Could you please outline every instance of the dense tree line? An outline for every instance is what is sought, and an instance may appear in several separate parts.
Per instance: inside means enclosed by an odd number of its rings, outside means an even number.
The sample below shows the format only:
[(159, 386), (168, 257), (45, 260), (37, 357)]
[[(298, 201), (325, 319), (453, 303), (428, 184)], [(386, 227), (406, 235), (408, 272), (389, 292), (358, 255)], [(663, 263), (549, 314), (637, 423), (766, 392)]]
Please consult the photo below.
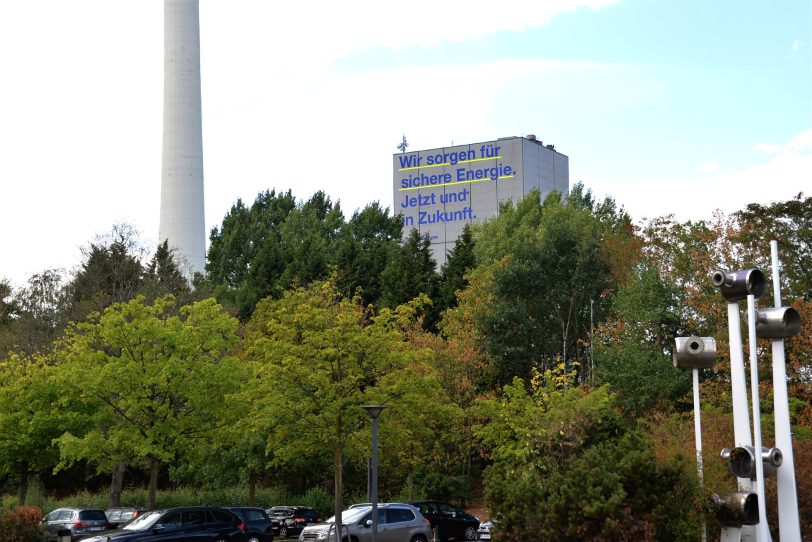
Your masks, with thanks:
[[(346, 219), (339, 205), (320, 192), (301, 202), (289, 193), (262, 192), (250, 207), (238, 201), (211, 233), (206, 272), (191, 289), (165, 244), (150, 252), (138, 247), (134, 232), (123, 225), (87, 246), (81, 266), (69, 274), (44, 270), (18, 290), (0, 280), (0, 481), (24, 503), (30, 477), (47, 477), (55, 490), (70, 469), (92, 469), (110, 479), (110, 503), (120, 502), (125, 472), (135, 473), (148, 484), (151, 501), (161, 483), (230, 484), (279, 485), (301, 491), (317, 486), (334, 489), (336, 511), (345, 497), (365, 488), (369, 423), (362, 404), (386, 403), (381, 425), (381, 494), (396, 498), (423, 495), (464, 501), (479, 493), (510, 535), (580, 540), (697, 540), (706, 498), (699, 490), (694, 469), (690, 379), (669, 361), (674, 337), (691, 334), (716, 336), (720, 355), (717, 367), (702, 374), (704, 421), (712, 432), (705, 446), (711, 450), (732, 444), (725, 308), (707, 276), (712, 268), (769, 267), (769, 240), (780, 239), (785, 302), (798, 308), (806, 325), (812, 315), (812, 197), (749, 207), (730, 216), (682, 223), (665, 216), (638, 226), (611, 198), (598, 202), (580, 183), (568, 195), (531, 193), (523, 201), (502, 205), (498, 218), (467, 228), (438, 271), (427, 238), (412, 231), (404, 239), (401, 219), (374, 202)], [(786, 345), (796, 449), (807, 449), (812, 438), (812, 340), (807, 328)], [(795, 452), (801, 509), (812, 510), (812, 456)], [(706, 461), (706, 491), (731, 491), (735, 482), (719, 462)], [(766, 373), (761, 379), (764, 415), (770, 417), (771, 387)], [(759, 344), (761, 359), (769, 359), (769, 346)]]

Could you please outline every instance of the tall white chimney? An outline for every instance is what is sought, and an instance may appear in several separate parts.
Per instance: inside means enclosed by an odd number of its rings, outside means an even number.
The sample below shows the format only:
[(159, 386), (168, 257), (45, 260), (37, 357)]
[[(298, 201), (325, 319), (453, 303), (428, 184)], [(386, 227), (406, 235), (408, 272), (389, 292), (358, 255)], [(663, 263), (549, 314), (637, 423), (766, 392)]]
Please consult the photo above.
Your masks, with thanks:
[(159, 233), (160, 242), (167, 240), (190, 278), (194, 272), (204, 273), (205, 265), (204, 182), (203, 169), (200, 64), (199, 0), (164, 0), (164, 97), (161, 202)]

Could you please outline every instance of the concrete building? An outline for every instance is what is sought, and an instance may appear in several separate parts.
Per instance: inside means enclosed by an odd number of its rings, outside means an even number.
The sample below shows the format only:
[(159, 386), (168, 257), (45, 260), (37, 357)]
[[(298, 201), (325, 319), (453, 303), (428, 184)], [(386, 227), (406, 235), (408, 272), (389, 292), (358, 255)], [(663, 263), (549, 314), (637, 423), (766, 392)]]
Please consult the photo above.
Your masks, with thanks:
[(422, 234), (428, 234), (432, 244), (433, 253), (439, 267), (445, 263), (448, 251), (452, 250), (466, 223), (481, 222), (497, 216), (500, 203), (510, 200), (516, 202), (534, 189), (540, 190), (543, 197), (555, 190), (565, 195), (569, 192), (569, 170), (568, 157), (556, 151), (553, 145), (545, 145), (532, 134), (525, 137), (508, 137), (492, 141), (393, 154), (393, 212), (402, 214), (404, 221), (404, 240), (414, 228)]
[(198, 0), (164, 0), (164, 97), (162, 170), (159, 238), (161, 242), (167, 239), (190, 279), (194, 272), (204, 272), (205, 262), (204, 184), (203, 167), (200, 61), (199, 6)]

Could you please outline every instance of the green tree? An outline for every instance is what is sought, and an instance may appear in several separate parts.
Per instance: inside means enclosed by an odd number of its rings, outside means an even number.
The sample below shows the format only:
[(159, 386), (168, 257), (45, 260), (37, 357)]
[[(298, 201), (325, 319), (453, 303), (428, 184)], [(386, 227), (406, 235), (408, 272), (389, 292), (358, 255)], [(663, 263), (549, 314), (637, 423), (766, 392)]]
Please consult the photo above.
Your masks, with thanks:
[(192, 448), (218, 426), (229, 407), (228, 395), (237, 391), (241, 377), (236, 359), (228, 354), (237, 342), (237, 321), (226, 315), (212, 298), (178, 309), (172, 296), (160, 298), (150, 305), (140, 296), (130, 302), (111, 305), (102, 315), (93, 314), (87, 322), (71, 325), (55, 354), (60, 366), (62, 386), (95, 412), (95, 428), (83, 434), (68, 432), (58, 440), (64, 465), (83, 459), (97, 463), (100, 469), (110, 469), (114, 463), (125, 462), (146, 465), (149, 471), (148, 507), (154, 507), (158, 476), (162, 463), (171, 463)]
[(791, 298), (802, 297), (808, 300), (812, 298), (812, 197), (805, 197), (801, 193), (791, 200), (763, 205), (756, 203), (749, 204), (744, 210), (734, 213), (733, 218), (739, 227), (733, 236), (733, 241), (744, 248), (746, 255), (752, 266), (759, 267), (766, 272), (771, 268), (769, 242), (776, 239), (779, 244), (779, 254), (782, 265), (782, 280), (783, 294)]
[(587, 447), (622, 434), (622, 425), (614, 411), (611, 396), (606, 387), (590, 390), (585, 387), (574, 386), (574, 374), (565, 372), (562, 364), (542, 374), (537, 372), (529, 383), (517, 378), (503, 389), (502, 395), (481, 400), (478, 408), (482, 422), (474, 428), (491, 462), (484, 473), (485, 493), (491, 513), (501, 517), (503, 527), (510, 535), (529, 534), (538, 521), (543, 487), (548, 479)]
[(388, 208), (383, 208), (375, 201), (360, 211), (356, 211), (341, 231), (338, 241), (336, 259), (337, 268), (336, 285), (345, 297), (351, 297), (360, 291), (362, 305), (379, 305), (384, 286), (382, 276), (383, 272), (395, 253), (399, 251), (402, 228), (402, 219), (399, 215), (389, 216)]
[(6, 279), (0, 279), (0, 327), (5, 327), (9, 325), (19, 310), (16, 303), (12, 297), (13, 291), (11, 286)]
[(17, 486), (18, 505), (25, 504), (30, 476), (48, 471), (58, 462), (59, 452), (54, 440), (67, 430), (81, 430), (86, 420), (81, 412), (66, 408), (66, 402), (53, 376), (55, 369), (41, 355), (25, 356), (12, 354), (0, 362), (0, 472), (14, 480)]
[[(271, 445), (267, 438), (266, 425), (257, 423), (248, 416), (251, 406), (240, 401), (238, 392), (230, 397), (231, 409), (221, 420), (221, 424), (194, 447), (184, 454), (183, 461), (172, 465), (170, 476), (174, 481), (194, 487), (227, 488), (242, 486), (248, 488), (248, 506), (257, 506), (257, 490), (263, 482), (269, 483), (274, 482), (267, 449)], [(253, 385), (253, 379), (248, 379), (246, 374), (244, 383), (249, 386)]]
[(16, 301), (13, 297), (13, 290), (8, 281), (4, 279), (0, 279), (0, 355), (3, 355), (10, 350), (11, 345), (14, 341), (11, 329), (19, 311), (19, 307)]
[(284, 270), (275, 285), (280, 291), (296, 285), (307, 285), (314, 281), (327, 279), (335, 262), (336, 242), (344, 221), (343, 214), (338, 203), (334, 204), (324, 192), (318, 191), (308, 200), (296, 208), (281, 227), (281, 245), (285, 260)]
[(465, 275), (476, 266), (476, 258), (474, 252), (475, 243), (470, 225), (466, 224), (453, 249), (449, 252), (446, 262), (442, 267), (439, 282), (439, 292), (436, 311), (440, 314), (457, 305), (456, 292), (462, 290), (468, 286), (469, 282)]
[(698, 487), (692, 474), (692, 465), (684, 456), (661, 464), (644, 436), (636, 432), (630, 432), (620, 437), (596, 444), (575, 457), (563, 468), (553, 473), (540, 489), (538, 497), (541, 504), (532, 511), (528, 523), (534, 528), (531, 532), (541, 540), (608, 541), (669, 540), (674, 541), (696, 541), (701, 529), (701, 509)]
[(479, 263), (484, 264), (503, 263), (494, 270), (491, 303), (486, 309), (478, 311), (477, 324), (482, 330), (485, 349), (496, 364), (496, 384), (510, 383), (515, 375), (527, 380), (533, 368), (545, 370), (554, 366), (559, 358), (567, 364), (577, 368), (588, 339), (591, 301), (595, 301), (599, 312), (602, 292), (614, 285), (613, 274), (603, 251), (604, 225), (594, 217), (591, 209), (584, 209), (581, 205), (563, 203), (559, 194), (553, 193), (541, 204), (539, 191), (534, 191), (514, 207), (509, 203), (503, 205), (497, 218), (483, 225), (478, 233), (475, 251)]
[(309, 200), (297, 204), (290, 192), (277, 195), (273, 190), (259, 194), (249, 210), (239, 200), (224, 219), (221, 227), (212, 229), (206, 280), (220, 302), (235, 307), (239, 318), (245, 322), (249, 319), (258, 301), (267, 296), (279, 297), (284, 290), (294, 285), (306, 285), (313, 281), (327, 278), (335, 261), (337, 240), (344, 221), (340, 206), (333, 203), (324, 192), (317, 192)]
[(616, 320), (601, 326), (595, 339), (595, 352), (596, 374), (600, 382), (608, 384), (618, 397), (618, 403), (628, 413), (639, 416), (654, 408), (668, 409), (690, 390), (690, 373), (674, 369), (670, 356), (674, 338), (683, 331), (679, 307), (680, 293), (676, 286), (667, 282), (652, 263), (643, 262), (634, 270), (626, 283), (614, 294), (613, 303)]
[(643, 434), (629, 430), (615, 412), (613, 397), (605, 386), (590, 390), (587, 386), (574, 386), (574, 374), (565, 372), (562, 364), (554, 370), (535, 375), (528, 384), (518, 379), (503, 389), (505, 395), (481, 401), (480, 408), (485, 422), (474, 429), (492, 460), (485, 473), (485, 493), (490, 511), (500, 517), (500, 535), (509, 539), (560, 540), (694, 540), (700, 525), (700, 498), (690, 462), (678, 454), (667, 460), (659, 460), (652, 445)]
[(91, 312), (100, 312), (114, 303), (125, 302), (135, 297), (143, 287), (144, 271), (141, 263), (142, 251), (138, 248), (137, 233), (132, 227), (125, 224), (114, 225), (111, 233), (99, 237), (83, 250), (84, 260), (72, 278), (65, 286), (67, 304), (66, 313), (69, 320), (82, 322)]
[(417, 230), (412, 229), (407, 239), (389, 262), (382, 274), (382, 290), (381, 303), (383, 307), (393, 308), (410, 301), (424, 293), (432, 303), (425, 316), (424, 326), (428, 329), (435, 329), (439, 316), (433, 306), (437, 299), (438, 295), (439, 278), (436, 271), (436, 263), (431, 254), (431, 244), (427, 234), (421, 236)]
[(253, 261), (271, 238), (279, 239), (278, 229), (295, 207), (295, 199), (290, 191), (277, 194), (275, 190), (260, 192), (249, 209), (238, 199), (224, 218), (222, 224), (213, 228), (210, 235), (210, 245), (207, 258), (206, 273), (209, 281), (228, 290), (238, 289), (246, 280)]
[(141, 291), (150, 301), (170, 293), (180, 300), (190, 298), (190, 291), (189, 282), (182, 272), (176, 260), (174, 251), (169, 248), (168, 241), (164, 240), (157, 248), (149, 263), (144, 270), (144, 281)]
[(275, 465), (283, 466), (292, 462), (301, 462), (304, 458), (331, 454), (334, 474), (336, 516), (340, 522), (345, 454), (346, 450), (368, 450), (368, 439), (361, 437), (369, 429), (370, 419), (361, 407), (366, 404), (385, 404), (386, 432), (400, 427), (398, 445), (418, 453), (425, 453), (423, 445), (426, 441), (422, 433), (429, 408), (436, 409), (436, 404), (428, 405), (425, 400), (442, 394), (429, 364), (431, 352), (425, 349), (416, 349), (405, 340), (404, 330), (414, 326), (415, 306), (404, 306), (394, 310), (384, 310), (375, 317), (355, 300), (341, 297), (331, 280), (287, 292), (278, 300), (267, 298), (259, 304), (246, 331), (244, 357), (257, 368), (251, 403), (257, 408), (251, 416), (267, 423), (272, 444), (269, 449)]
[(26, 285), (15, 293), (11, 305), (17, 312), (9, 323), (7, 349), (16, 351), (29, 355), (36, 353), (45, 353), (49, 351), (52, 343), (62, 331), (65, 325), (63, 285), (62, 273), (57, 270), (46, 270), (30, 277)]
[[(167, 241), (158, 246), (146, 267), (142, 262), (147, 251), (139, 246), (137, 231), (128, 225), (114, 225), (110, 233), (99, 237), (84, 250), (85, 260), (64, 289), (66, 303), (62, 310), (65, 317), (77, 321), (82, 321), (92, 312), (100, 312), (114, 303), (129, 301), (137, 295), (142, 293), (151, 301), (168, 293), (176, 295), (182, 300), (189, 300), (191, 294), (187, 278), (183, 276)], [(112, 471), (110, 506), (118, 506), (123, 487), (126, 464), (118, 463), (111, 467)]]

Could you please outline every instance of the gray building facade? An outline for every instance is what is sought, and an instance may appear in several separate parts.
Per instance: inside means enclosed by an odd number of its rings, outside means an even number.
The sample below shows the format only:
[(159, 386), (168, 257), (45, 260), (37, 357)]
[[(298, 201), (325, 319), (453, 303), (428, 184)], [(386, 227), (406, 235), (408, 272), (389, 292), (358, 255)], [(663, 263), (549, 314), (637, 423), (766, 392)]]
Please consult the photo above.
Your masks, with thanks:
[(533, 189), (539, 189), (543, 197), (555, 190), (567, 196), (569, 190), (569, 170), (568, 157), (556, 151), (553, 145), (544, 145), (532, 135), (525, 137), (509, 137), (485, 142), (401, 153), (393, 155), (393, 210), (404, 217), (404, 240), (414, 228), (421, 234), (428, 234), (438, 267), (443, 265), (466, 224), (481, 222), (497, 216), (500, 203), (510, 200), (516, 203)]

